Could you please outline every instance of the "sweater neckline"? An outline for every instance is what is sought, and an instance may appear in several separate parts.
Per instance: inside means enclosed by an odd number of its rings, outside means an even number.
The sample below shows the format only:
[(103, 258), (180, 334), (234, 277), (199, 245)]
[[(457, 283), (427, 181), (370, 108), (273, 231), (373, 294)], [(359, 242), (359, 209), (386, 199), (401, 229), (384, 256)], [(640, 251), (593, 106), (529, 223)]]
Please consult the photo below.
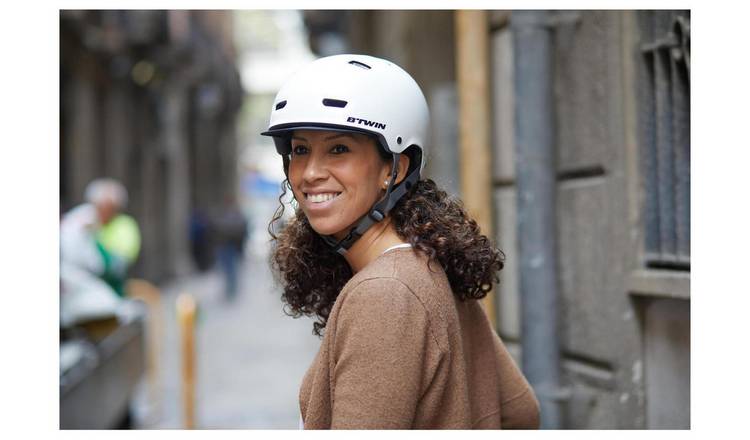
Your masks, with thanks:
[(383, 255), (388, 252), (395, 249), (404, 248), (410, 248), (413, 246), (409, 243), (402, 243), (390, 247), (383, 251), (380, 255)]

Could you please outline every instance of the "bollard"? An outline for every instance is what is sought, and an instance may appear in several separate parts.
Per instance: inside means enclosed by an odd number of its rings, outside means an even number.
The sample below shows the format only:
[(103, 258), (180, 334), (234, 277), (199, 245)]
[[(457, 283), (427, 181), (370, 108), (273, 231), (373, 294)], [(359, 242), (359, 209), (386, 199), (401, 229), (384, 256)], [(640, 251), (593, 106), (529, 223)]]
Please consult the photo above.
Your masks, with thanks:
[(128, 298), (139, 300), (146, 304), (148, 311), (146, 331), (147, 337), (147, 348), (146, 371), (149, 393), (149, 401), (151, 409), (151, 417), (157, 420), (160, 414), (160, 392), (161, 384), (160, 380), (161, 372), (159, 359), (163, 337), (163, 322), (161, 312), (161, 297), (159, 289), (150, 282), (140, 279), (128, 279), (125, 289)]
[(182, 390), (184, 422), (185, 429), (195, 429), (195, 342), (194, 335), (196, 308), (196, 303), (191, 294), (183, 293), (178, 296), (176, 303), (176, 307), (181, 337)]

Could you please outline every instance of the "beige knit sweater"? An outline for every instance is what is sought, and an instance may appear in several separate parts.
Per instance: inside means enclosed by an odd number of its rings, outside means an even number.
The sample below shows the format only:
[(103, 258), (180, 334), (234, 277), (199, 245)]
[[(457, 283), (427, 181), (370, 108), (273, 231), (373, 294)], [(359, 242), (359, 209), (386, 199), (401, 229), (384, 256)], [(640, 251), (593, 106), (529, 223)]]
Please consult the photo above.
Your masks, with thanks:
[(426, 256), (407, 248), (388, 251), (352, 277), (342, 290), (331, 311), (320, 349), (303, 379), (300, 394), (300, 407), (305, 429), (341, 428), (346, 429), (482, 429), (537, 428), (539, 423), (539, 406), (533, 391), (499, 339), (479, 303), (474, 300), (462, 302), (455, 299), (444, 271), (436, 260), (428, 268)]

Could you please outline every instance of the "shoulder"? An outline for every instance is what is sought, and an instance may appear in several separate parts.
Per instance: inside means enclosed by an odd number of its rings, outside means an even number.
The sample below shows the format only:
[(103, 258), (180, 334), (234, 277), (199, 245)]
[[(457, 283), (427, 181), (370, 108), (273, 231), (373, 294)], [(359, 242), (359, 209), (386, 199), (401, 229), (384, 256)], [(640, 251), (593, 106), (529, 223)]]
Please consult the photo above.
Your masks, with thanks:
[(341, 294), (329, 321), (327, 333), (329, 348), (334, 360), (343, 360), (350, 359), (354, 356), (361, 356), (374, 362), (380, 358), (396, 360), (405, 358), (410, 353), (439, 353), (444, 351), (446, 345), (441, 339), (440, 323), (418, 296), (401, 280), (391, 277), (376, 277), (361, 280)]
[(404, 248), (391, 251), (381, 256), (354, 276), (347, 284), (341, 292), (346, 292), (353, 289), (361, 283), (368, 281), (367, 285), (378, 284), (377, 279), (389, 279), (396, 280), (420, 299), (425, 300), (425, 290), (431, 292), (438, 291), (449, 294), (448, 299), (452, 293), (445, 272), (438, 261), (429, 259), (426, 255), (411, 248)]
[(96, 225), (97, 221), (96, 212), (96, 208), (92, 205), (88, 203), (84, 203), (73, 208), (62, 216), (60, 223), (61, 228), (66, 229), (72, 229), (92, 227)]
[(380, 302), (384, 305), (400, 303), (407, 303), (428, 313), (432, 313), (435, 308), (434, 303), (452, 301), (452, 293), (444, 271), (437, 261), (430, 262), (426, 256), (409, 248), (391, 251), (381, 256), (349, 280), (342, 290), (340, 297), (343, 308), (347, 302), (351, 302), (350, 297), (357, 297), (369, 303)]
[(346, 286), (341, 296), (340, 313), (353, 314), (371, 314), (376, 312), (380, 314), (396, 314), (402, 316), (412, 314), (426, 314), (426, 309), (412, 289), (401, 280), (392, 276), (375, 276), (361, 279), (356, 282)]
[(393, 250), (384, 255), (353, 277), (343, 289), (331, 314), (329, 325), (338, 330), (354, 326), (359, 327), (368, 326), (386, 331), (390, 328), (410, 327), (414, 330), (421, 326), (425, 332), (430, 333), (441, 348), (447, 348), (448, 329), (454, 327), (457, 319), (453, 302), (453, 295), (444, 272), (439, 263), (435, 262), (428, 266), (428, 258), (409, 249)]

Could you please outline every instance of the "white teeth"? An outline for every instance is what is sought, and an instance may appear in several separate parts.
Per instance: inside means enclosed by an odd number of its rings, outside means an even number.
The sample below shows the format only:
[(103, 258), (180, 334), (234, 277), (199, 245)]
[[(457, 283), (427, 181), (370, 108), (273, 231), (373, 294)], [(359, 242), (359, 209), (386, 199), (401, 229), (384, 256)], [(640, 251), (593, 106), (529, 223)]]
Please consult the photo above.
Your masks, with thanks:
[(314, 203), (318, 203), (325, 202), (334, 198), (339, 194), (333, 193), (326, 193), (324, 194), (308, 194), (307, 197), (308, 200)]

